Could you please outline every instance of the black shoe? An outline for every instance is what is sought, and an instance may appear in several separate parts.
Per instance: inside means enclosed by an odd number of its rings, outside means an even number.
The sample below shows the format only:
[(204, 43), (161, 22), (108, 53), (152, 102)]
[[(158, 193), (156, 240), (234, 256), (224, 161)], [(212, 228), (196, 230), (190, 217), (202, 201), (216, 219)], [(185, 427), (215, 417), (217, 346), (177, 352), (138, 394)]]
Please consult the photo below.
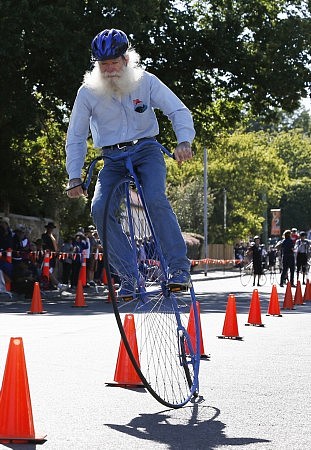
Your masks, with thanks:
[(188, 271), (184, 270), (178, 270), (171, 274), (169, 281), (168, 279), (168, 286), (171, 291), (187, 291), (190, 285), (190, 275)]

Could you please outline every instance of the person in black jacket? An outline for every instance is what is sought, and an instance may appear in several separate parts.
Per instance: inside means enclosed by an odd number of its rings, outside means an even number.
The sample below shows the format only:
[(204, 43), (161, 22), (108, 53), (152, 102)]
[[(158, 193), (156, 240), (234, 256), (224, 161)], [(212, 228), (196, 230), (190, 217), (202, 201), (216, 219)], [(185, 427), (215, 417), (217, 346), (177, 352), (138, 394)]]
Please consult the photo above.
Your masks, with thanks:
[(282, 271), (281, 275), (280, 286), (283, 287), (287, 279), (288, 270), (290, 270), (290, 282), (292, 287), (295, 287), (294, 280), (295, 264), (294, 249), (295, 245), (293, 240), (291, 238), (291, 230), (286, 230), (284, 233), (284, 239), (280, 243), (279, 247), (281, 248), (282, 260)]
[(256, 282), (256, 277), (258, 277), (257, 284), (257, 286), (260, 286), (260, 278), (263, 272), (263, 264), (262, 266), (263, 261), (262, 252), (263, 248), (260, 244), (260, 237), (258, 236), (254, 236), (254, 241), (251, 246), (249, 250), (250, 255), (251, 253), (253, 264), (253, 272), (254, 276), (253, 281), (253, 286), (255, 286)]

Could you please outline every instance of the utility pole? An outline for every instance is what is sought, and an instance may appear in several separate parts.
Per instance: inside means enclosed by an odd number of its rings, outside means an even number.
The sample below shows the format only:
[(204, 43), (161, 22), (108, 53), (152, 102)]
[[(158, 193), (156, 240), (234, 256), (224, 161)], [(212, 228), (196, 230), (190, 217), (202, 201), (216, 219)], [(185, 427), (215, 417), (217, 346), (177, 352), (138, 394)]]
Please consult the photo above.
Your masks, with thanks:
[(227, 193), (226, 188), (223, 188), (223, 258), (225, 261), (225, 251), (226, 237), (227, 219)]
[(207, 200), (208, 184), (208, 156), (206, 147), (204, 147), (204, 219), (204, 258), (206, 262), (205, 263), (205, 276), (207, 276), (207, 269), (208, 265), (207, 261), (208, 255), (208, 204)]

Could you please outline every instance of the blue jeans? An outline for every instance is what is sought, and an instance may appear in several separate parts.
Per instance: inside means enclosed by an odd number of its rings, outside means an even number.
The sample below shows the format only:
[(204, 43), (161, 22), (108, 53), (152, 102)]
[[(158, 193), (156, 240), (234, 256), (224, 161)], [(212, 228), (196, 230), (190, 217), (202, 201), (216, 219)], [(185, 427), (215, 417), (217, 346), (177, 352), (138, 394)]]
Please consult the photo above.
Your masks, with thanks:
[[(163, 154), (159, 145), (155, 139), (154, 143), (149, 141), (145, 145), (139, 144), (139, 147), (132, 157), (133, 166), (136, 172), (143, 189), (145, 199), (156, 234), (160, 242), (163, 253), (168, 265), (170, 274), (179, 269), (189, 271), (190, 267), (190, 263), (187, 257), (187, 249), (177, 219), (165, 194), (166, 180), (166, 167)], [(103, 215), (106, 201), (111, 189), (126, 173), (124, 161), (113, 161), (106, 159), (103, 169), (99, 173), (92, 202), (91, 210), (92, 216), (100, 238), (103, 242)], [(121, 227), (116, 225), (112, 228), (114, 236), (109, 236), (109, 240), (113, 243), (114, 251), (118, 254), (122, 254), (123, 258), (134, 264), (133, 255), (131, 255), (126, 236), (122, 232)], [(123, 150), (104, 150), (104, 155), (114, 154)], [(128, 258), (126, 254), (128, 251)]]

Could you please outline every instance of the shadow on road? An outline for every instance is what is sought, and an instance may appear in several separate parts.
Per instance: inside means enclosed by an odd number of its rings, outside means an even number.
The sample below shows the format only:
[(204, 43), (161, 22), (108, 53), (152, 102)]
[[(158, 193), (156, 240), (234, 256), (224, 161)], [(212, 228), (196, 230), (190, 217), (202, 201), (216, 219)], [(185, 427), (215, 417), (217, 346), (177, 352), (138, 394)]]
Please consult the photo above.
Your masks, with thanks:
[(133, 418), (129, 423), (124, 425), (114, 424), (104, 424), (114, 430), (134, 437), (143, 440), (161, 444), (165, 444), (167, 448), (174, 449), (213, 450), (220, 446), (235, 446), (271, 442), (268, 440), (252, 437), (229, 438), (225, 433), (226, 425), (216, 418), (220, 415), (220, 410), (215, 407), (194, 403), (193, 405), (178, 409), (167, 410), (152, 414), (141, 414), (137, 417)]

